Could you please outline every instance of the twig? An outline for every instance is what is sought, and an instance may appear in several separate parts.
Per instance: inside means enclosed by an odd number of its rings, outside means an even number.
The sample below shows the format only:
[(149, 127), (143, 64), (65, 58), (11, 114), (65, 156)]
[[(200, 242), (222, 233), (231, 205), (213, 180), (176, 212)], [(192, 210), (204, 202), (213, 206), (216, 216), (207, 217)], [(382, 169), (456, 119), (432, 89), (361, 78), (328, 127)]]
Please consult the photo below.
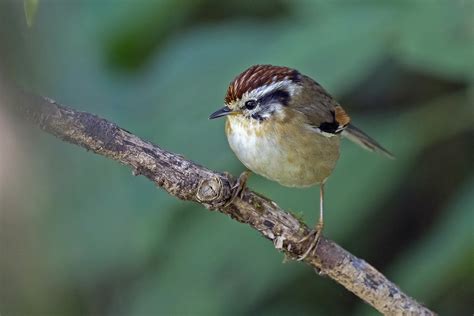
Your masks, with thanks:
[[(211, 210), (217, 210), (240, 222), (245, 223), (260, 232), (263, 236), (272, 241), (276, 249), (283, 252), (287, 257), (294, 259), (301, 255), (305, 246), (297, 242), (308, 233), (308, 227), (294, 216), (280, 208), (276, 203), (247, 189), (231, 203), (227, 205), (232, 194), (232, 188), (236, 180), (228, 174), (215, 172), (141, 139), (113, 123), (92, 114), (73, 110), (47, 98), (22, 93), (16, 94), (12, 103), (23, 115), (46, 131), (66, 141), (131, 167), (134, 175), (143, 175), (177, 198), (196, 202)], [(315, 256), (310, 255), (303, 261), (321, 273), (327, 275), (382, 313), (388, 315), (435, 315), (434, 313), (401, 291), (398, 287), (365, 261), (356, 257), (329, 239), (321, 237)]]

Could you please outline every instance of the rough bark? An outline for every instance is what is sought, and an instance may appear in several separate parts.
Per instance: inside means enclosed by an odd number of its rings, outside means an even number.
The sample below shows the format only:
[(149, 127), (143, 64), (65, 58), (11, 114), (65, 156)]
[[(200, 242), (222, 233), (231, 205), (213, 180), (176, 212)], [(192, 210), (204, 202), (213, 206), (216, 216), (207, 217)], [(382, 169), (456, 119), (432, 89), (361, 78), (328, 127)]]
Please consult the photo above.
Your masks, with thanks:
[[(24, 117), (38, 125), (41, 129), (66, 141), (131, 167), (134, 175), (143, 175), (173, 196), (183, 200), (193, 201), (202, 205), (210, 210), (216, 210), (259, 231), (263, 236), (273, 242), (274, 247), (284, 253), (288, 258), (295, 259), (303, 253), (307, 244), (298, 243), (309, 231), (307, 226), (290, 213), (282, 209), (274, 202), (245, 188), (241, 196), (230, 203), (232, 188), (236, 181), (233, 177), (225, 173), (215, 172), (139, 138), (131, 133), (106, 120), (95, 115), (74, 110), (47, 98), (23, 93), (18, 93), (11, 100), (13, 105)], [(322, 236), (315, 255), (310, 255), (303, 261), (317, 270), (320, 274), (327, 275), (382, 313), (388, 315), (436, 315), (431, 311), (404, 293), (393, 283), (373, 267), (363, 260), (356, 257), (329, 239)]]

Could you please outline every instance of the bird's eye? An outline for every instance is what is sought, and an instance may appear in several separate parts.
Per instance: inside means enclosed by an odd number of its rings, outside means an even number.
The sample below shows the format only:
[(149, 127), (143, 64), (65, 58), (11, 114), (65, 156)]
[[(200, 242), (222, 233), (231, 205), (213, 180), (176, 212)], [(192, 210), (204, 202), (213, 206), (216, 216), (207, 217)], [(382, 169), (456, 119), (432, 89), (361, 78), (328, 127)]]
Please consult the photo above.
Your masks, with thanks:
[(254, 109), (257, 105), (257, 104), (256, 100), (249, 100), (245, 102), (245, 107), (249, 110), (250, 110)]

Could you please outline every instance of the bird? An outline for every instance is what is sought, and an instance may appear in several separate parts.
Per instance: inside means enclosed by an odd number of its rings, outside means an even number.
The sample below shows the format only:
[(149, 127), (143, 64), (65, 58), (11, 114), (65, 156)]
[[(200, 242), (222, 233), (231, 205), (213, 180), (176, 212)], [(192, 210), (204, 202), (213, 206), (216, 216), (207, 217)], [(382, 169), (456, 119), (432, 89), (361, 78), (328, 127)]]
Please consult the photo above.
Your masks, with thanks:
[[(225, 130), (230, 147), (246, 168), (253, 172), (287, 187), (307, 187), (319, 185), (319, 217), (314, 227), (300, 242), (312, 240), (297, 260), (304, 260), (311, 252), (314, 256), (324, 225), (324, 185), (335, 168), (340, 155), (340, 137), (345, 137), (366, 149), (379, 153), (389, 158), (394, 158), (393, 154), (384, 148), (376, 141), (352, 123), (350, 117), (339, 103), (315, 80), (293, 68), (265, 64), (263, 65), (253, 65), (235, 77), (228, 86), (223, 107), (211, 114), (208, 119), (226, 117)], [(250, 173), (245, 170), (238, 179), (235, 192), (242, 192)]]

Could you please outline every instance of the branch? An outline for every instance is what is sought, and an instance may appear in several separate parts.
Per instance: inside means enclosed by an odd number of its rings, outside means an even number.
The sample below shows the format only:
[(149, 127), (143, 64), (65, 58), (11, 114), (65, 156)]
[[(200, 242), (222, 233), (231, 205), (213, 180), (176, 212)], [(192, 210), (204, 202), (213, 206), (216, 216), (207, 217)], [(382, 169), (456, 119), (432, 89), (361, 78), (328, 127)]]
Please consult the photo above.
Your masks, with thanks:
[[(276, 203), (246, 188), (242, 195), (229, 204), (235, 179), (230, 175), (213, 171), (141, 139), (113, 123), (92, 114), (77, 111), (59, 104), (51, 99), (27, 94), (19, 93), (10, 102), (28, 119), (47, 132), (65, 141), (82, 147), (93, 152), (131, 167), (134, 175), (143, 175), (173, 196), (183, 200), (193, 201), (202, 205), (210, 210), (216, 210), (259, 231), (264, 237), (272, 241), (276, 248), (290, 258), (295, 259), (303, 253), (306, 245), (297, 242), (309, 232), (308, 227), (294, 216), (280, 208)], [(318, 245), (315, 256), (310, 255), (303, 261), (323, 275), (327, 275), (382, 313), (389, 315), (435, 315), (434, 313), (401, 291), (398, 287), (365, 261), (356, 257), (329, 239), (322, 237)]]

